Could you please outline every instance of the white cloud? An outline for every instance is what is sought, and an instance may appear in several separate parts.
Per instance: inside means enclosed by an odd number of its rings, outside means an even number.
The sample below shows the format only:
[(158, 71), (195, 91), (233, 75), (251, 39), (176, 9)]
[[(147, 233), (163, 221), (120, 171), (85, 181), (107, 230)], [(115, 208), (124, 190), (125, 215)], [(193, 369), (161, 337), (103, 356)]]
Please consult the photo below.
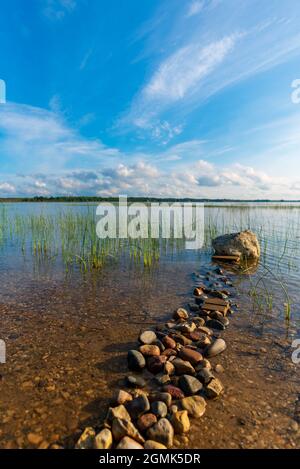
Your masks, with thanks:
[(201, 12), (204, 6), (204, 1), (196, 0), (194, 0), (189, 4), (186, 16), (189, 17), (196, 15)]
[(161, 64), (159, 68), (143, 91), (146, 99), (162, 99), (168, 101), (176, 101), (182, 98), (205, 78), (216, 69), (233, 48), (236, 42), (237, 36), (233, 35), (211, 43), (204, 47), (202, 44), (191, 44), (178, 50)]
[(9, 183), (5, 182), (1, 183), (0, 184), (0, 194), (9, 195), (13, 194), (17, 191), (16, 190), (15, 186)]
[(95, 164), (108, 158), (121, 156), (117, 149), (107, 147), (100, 141), (96, 139), (87, 139), (81, 136), (77, 130), (70, 127), (64, 119), (62, 115), (52, 111), (25, 105), (12, 104), (10, 103), (0, 107), (0, 131), (3, 135), (0, 141), (0, 151), (2, 155), (2, 159), (7, 158), (10, 162), (14, 162), (17, 171), (23, 171), (30, 167), (34, 167), (36, 170), (49, 171), (54, 167), (58, 170), (63, 169), (66, 163), (70, 163), (77, 158), (82, 158), (93, 160)]

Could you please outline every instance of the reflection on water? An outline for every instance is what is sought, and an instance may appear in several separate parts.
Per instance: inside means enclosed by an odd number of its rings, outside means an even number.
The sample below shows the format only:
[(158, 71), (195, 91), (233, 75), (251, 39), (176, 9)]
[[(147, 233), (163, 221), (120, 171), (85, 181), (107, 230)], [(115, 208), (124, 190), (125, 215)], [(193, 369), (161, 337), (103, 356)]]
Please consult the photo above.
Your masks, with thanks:
[(297, 288), (299, 277), (299, 267), (300, 205), (295, 203), (225, 204), (208, 204), (205, 208), (205, 244), (201, 250), (186, 250), (184, 239), (118, 239), (98, 239), (96, 232), (96, 204), (31, 203), (0, 204), (0, 271), (4, 274), (16, 272), (23, 274), (25, 283), (27, 274), (36, 275), (38, 279), (54, 276), (63, 279), (72, 271), (91, 272), (109, 270), (114, 265), (127, 269), (139, 276), (148, 269), (161, 269), (165, 263), (192, 262), (209, 257), (211, 253), (211, 239), (221, 234), (248, 229), (253, 230), (259, 237), (262, 254), (258, 272), (248, 266), (243, 275), (250, 283), (251, 296), (256, 300), (261, 294), (269, 308), (273, 309), (273, 296), (280, 293), (285, 299), (284, 303), (295, 303), (294, 314), (297, 310)]

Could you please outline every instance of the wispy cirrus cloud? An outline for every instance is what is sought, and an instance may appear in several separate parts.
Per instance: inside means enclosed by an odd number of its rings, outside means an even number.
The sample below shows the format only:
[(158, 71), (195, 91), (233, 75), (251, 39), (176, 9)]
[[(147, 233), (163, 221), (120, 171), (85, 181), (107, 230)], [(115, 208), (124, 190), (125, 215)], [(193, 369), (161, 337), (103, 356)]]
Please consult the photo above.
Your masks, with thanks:
[(75, 9), (77, 5), (77, 0), (42, 0), (43, 4), (43, 14), (48, 18), (52, 20), (62, 20), (67, 14), (72, 13)]
[(204, 6), (204, 1), (200, 0), (194, 0), (189, 3), (186, 15), (186, 17), (190, 18), (189, 17), (199, 14), (202, 10)]
[[(159, 22), (158, 27), (150, 31), (146, 51), (149, 59), (151, 51), (155, 59), (145, 81), (133, 98), (129, 109), (119, 118), (117, 126), (119, 130), (127, 132), (136, 132), (142, 137), (148, 136), (163, 143), (168, 142), (182, 133), (186, 125), (186, 118), (209, 99), (252, 76), (262, 73), (290, 60), (300, 54), (300, 36), (298, 26), (299, 10), (295, 11), (293, 17), (287, 15), (283, 5), (271, 5), (267, 8), (257, 0), (245, 0), (240, 9), (236, 9), (233, 1), (224, 2), (220, 0), (207, 1), (195, 0), (184, 5), (180, 11), (172, 17), (173, 27), (169, 29), (170, 18), (166, 13), (166, 8), (161, 8), (158, 13)], [(166, 121), (169, 129), (183, 129), (180, 133), (159, 131)], [(158, 47), (163, 40), (163, 46)]]

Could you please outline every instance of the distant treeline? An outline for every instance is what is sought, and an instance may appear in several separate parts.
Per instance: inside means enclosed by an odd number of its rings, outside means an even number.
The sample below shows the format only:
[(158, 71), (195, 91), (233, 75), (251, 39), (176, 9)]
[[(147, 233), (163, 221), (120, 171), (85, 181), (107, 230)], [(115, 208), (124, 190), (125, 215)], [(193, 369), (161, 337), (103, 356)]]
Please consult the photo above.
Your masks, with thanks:
[[(170, 202), (192, 202), (207, 203), (211, 202), (218, 203), (267, 203), (300, 202), (300, 200), (287, 200), (253, 199), (246, 200), (240, 199), (206, 199), (184, 198), (166, 198), (144, 197), (128, 197), (128, 202), (163, 202), (161, 201)], [(66, 203), (91, 202), (118, 202), (120, 197), (107, 197), (85, 196), (69, 196), (47, 197), (37, 196), (35, 197), (5, 198), (0, 198), (0, 203), (15, 202), (62, 202)]]

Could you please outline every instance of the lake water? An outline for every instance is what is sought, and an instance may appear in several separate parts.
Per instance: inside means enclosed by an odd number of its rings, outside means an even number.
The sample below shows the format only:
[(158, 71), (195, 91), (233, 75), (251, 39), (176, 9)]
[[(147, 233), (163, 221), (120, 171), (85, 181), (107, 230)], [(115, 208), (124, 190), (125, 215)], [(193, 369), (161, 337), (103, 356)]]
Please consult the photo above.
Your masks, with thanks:
[[(243, 406), (233, 401), (237, 395), (243, 400), (245, 415), (255, 406), (258, 413), (254, 420), (259, 420), (264, 408), (273, 407), (262, 392), (268, 385), (270, 399), (277, 399), (277, 421), (273, 424), (270, 416), (266, 417), (265, 447), (271, 441), (279, 447), (292, 447), (295, 443), (287, 431), (294, 413), (298, 386), (299, 369), (291, 361), (292, 341), (299, 336), (300, 319), (299, 268), (300, 204), (208, 204), (205, 208), (205, 246), (199, 250), (186, 250), (182, 241), (99, 242), (96, 236), (96, 204), (17, 203), (0, 205), (0, 339), (5, 340), (7, 348), (7, 363), (0, 366), (0, 447), (28, 447), (28, 433), (40, 434), (45, 447), (53, 445), (72, 446), (85, 425), (98, 423), (103, 417), (113, 390), (119, 386), (126, 370), (126, 350), (133, 347), (139, 330), (146, 325), (164, 321), (174, 309), (190, 301), (195, 280), (193, 272), (204, 274), (215, 267), (211, 262), (211, 238), (222, 233), (251, 229), (258, 234), (262, 249), (260, 265), (228, 272), (236, 287), (239, 310), (232, 318), (230, 328), (225, 334), (232, 344), (223, 360), (228, 361), (228, 371), (224, 380), (230, 392), (227, 409), (214, 404), (204, 423), (217, 438), (214, 443), (198, 429), (191, 438), (191, 447), (238, 447), (243, 440), (245, 447), (259, 447), (258, 441), (247, 441), (248, 436), (232, 418)], [(224, 437), (221, 424), (235, 432), (237, 440)], [(249, 352), (261, 349), (269, 351), (258, 355)]]

